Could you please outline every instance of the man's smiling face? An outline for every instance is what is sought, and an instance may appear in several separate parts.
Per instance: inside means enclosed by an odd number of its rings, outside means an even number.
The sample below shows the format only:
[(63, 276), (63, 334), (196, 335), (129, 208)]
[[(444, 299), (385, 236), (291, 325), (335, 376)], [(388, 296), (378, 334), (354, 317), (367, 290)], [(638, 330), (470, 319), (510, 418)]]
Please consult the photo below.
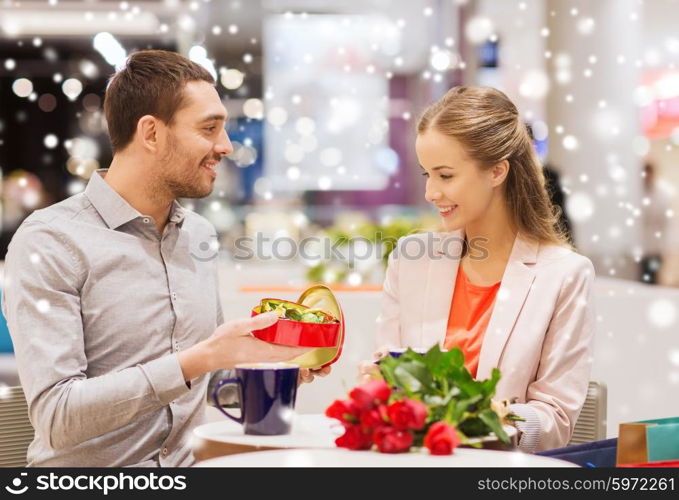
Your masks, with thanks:
[(189, 81), (183, 89), (184, 104), (175, 114), (170, 124), (166, 126), (165, 143), (160, 157), (159, 174), (166, 188), (172, 193), (174, 198), (200, 198), (208, 196), (212, 191), (216, 174), (216, 168), (222, 156), (230, 154), (233, 148), (224, 127), (227, 119), (227, 113), (213, 85), (204, 81)]

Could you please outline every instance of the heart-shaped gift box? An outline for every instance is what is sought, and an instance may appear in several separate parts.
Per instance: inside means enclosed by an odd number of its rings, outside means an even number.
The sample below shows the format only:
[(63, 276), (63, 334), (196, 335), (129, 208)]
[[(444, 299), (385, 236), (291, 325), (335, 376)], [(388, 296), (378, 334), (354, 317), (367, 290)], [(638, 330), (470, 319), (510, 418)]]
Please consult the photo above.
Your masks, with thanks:
[(256, 338), (271, 343), (294, 346), (313, 347), (316, 348), (290, 361), (304, 368), (316, 369), (330, 365), (337, 361), (342, 351), (345, 333), (343, 312), (334, 294), (326, 285), (314, 285), (303, 292), (295, 302), (269, 298), (262, 299), (259, 305), (253, 308), (252, 317), (275, 309), (279, 314), (279, 321), (266, 328), (251, 332)]

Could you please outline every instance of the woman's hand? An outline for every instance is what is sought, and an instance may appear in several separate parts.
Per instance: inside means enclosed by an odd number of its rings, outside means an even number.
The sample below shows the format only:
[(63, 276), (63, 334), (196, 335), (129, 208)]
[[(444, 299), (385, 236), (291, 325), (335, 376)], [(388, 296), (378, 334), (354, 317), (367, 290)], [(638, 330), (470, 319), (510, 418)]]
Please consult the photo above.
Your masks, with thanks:
[(374, 353), (374, 361), (363, 361), (358, 365), (359, 372), (357, 380), (359, 384), (380, 376), (379, 366), (376, 362), (387, 356), (389, 351), (386, 347), (378, 350)]
[(303, 368), (299, 370), (298, 386), (302, 383), (311, 383), (316, 376), (324, 377), (328, 375), (331, 371), (331, 366), (327, 366), (319, 369), (309, 369)]

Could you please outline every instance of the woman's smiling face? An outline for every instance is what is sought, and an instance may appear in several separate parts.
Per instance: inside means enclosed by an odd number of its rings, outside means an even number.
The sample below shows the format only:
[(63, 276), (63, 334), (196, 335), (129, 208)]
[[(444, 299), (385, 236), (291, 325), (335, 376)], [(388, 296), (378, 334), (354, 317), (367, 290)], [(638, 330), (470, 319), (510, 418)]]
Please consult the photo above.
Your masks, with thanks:
[(461, 229), (482, 218), (488, 210), (494, 195), (494, 188), (499, 184), (493, 173), (493, 169), (483, 170), (467, 154), (459, 141), (452, 137), (444, 135), (432, 127), (417, 136), (416, 143), (416, 151), (419, 162), (423, 170), (423, 175), (427, 177), (425, 195), (425, 199), (438, 208), (446, 230), (451, 231)]

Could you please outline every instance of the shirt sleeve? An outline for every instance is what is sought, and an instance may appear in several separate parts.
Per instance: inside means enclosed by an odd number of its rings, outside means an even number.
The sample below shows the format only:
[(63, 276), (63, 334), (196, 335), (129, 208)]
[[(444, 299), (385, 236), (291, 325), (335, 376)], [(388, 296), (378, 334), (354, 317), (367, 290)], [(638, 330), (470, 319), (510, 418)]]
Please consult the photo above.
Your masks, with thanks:
[(523, 421), (515, 421), (514, 425), (521, 433), (520, 439), (518, 445), (519, 449), (527, 453), (531, 453), (535, 451), (537, 447), (540, 434), (540, 420), (537, 413), (530, 404), (512, 404), (509, 409), (518, 416), (524, 419)]
[(32, 221), (22, 224), (10, 244), (6, 259), (2, 309), (5, 314), (14, 346), (20, 380), (28, 402), (30, 420), (37, 434), (53, 449), (69, 447), (120, 428), (166, 405), (188, 391), (177, 356), (172, 354), (101, 376), (87, 378), (88, 365), (80, 306), (80, 291), (86, 276), (86, 259), (64, 236), (43, 222)]
[(566, 446), (572, 434), (575, 424), (586, 398), (591, 369), (595, 322), (593, 288), (594, 270), (590, 260), (583, 258), (578, 267), (567, 276), (546, 334), (536, 378), (527, 388), (525, 403), (511, 405), (512, 410), (527, 421), (515, 423), (522, 432), (519, 448), (527, 452), (547, 450)]

